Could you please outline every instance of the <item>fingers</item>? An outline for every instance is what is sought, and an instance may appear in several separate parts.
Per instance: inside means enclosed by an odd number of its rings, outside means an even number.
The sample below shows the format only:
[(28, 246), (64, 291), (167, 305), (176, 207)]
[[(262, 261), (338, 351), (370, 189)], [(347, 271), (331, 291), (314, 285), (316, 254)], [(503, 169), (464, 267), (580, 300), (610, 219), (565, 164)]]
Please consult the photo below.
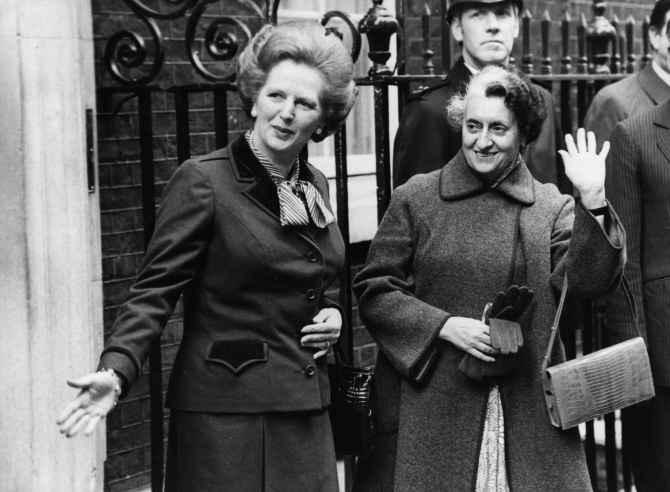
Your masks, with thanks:
[(324, 349), (317, 352), (313, 355), (313, 359), (316, 360), (321, 357), (324, 356), (328, 353), (328, 349)]
[[(337, 341), (339, 337), (341, 329), (341, 324), (327, 316), (328, 321), (306, 325), (301, 330), (302, 338), (301, 336), (300, 342), (302, 346), (321, 348), (320, 344), (328, 343), (329, 345)], [(336, 311), (339, 319), (339, 311), (331, 308), (330, 311)], [(322, 310), (315, 318), (315, 319), (322, 313), (327, 310)]]
[(596, 138), (594, 132), (590, 131), (589, 130), (586, 134), (586, 148), (587, 152), (594, 153), (596, 153)]
[(98, 415), (94, 415), (89, 418), (89, 422), (84, 430), (84, 434), (87, 436), (91, 434), (94, 430), (100, 420), (101, 417)]
[(341, 327), (338, 325), (326, 323), (319, 323), (317, 324), (312, 324), (306, 325), (301, 329), (301, 333), (304, 334), (332, 333), (339, 334)]
[(316, 323), (320, 323), (329, 322), (333, 324), (339, 324), (341, 327), (342, 319), (340, 311), (336, 308), (323, 308), (316, 314), (312, 320)]
[(505, 294), (503, 291), (499, 291), (496, 295), (493, 302), (493, 306), (491, 308), (489, 313), (491, 317), (495, 317), (505, 305)]
[(602, 160), (606, 159), (610, 149), (610, 143), (609, 141), (605, 141), (602, 148), (600, 153), (598, 155)]
[(71, 415), (81, 407), (81, 402), (82, 402), (81, 398), (77, 397), (67, 404), (57, 419), (57, 424), (60, 425), (64, 423)]
[[(594, 154), (597, 153), (597, 141), (595, 133), (592, 131), (587, 131), (583, 128), (579, 128), (576, 133), (576, 139), (570, 134), (565, 134), (565, 139), (567, 154), (565, 150), (559, 150), (559, 154), (564, 158), (580, 153), (590, 153)], [(603, 143), (603, 149), (604, 151), (607, 144), (607, 150), (609, 149), (609, 143)], [(602, 149), (600, 154), (602, 157)], [(605, 157), (607, 154), (606, 150)]]
[(465, 351), (476, 358), (486, 362), (495, 362), (494, 358), (473, 347), (472, 347)]
[(87, 414), (86, 410), (80, 408), (71, 414), (60, 426), (60, 432), (68, 437), (74, 435), (72, 431), (75, 427), (78, 422)]
[(80, 419), (71, 426), (68, 433), (67, 432), (67, 437), (72, 437), (76, 435), (82, 428), (87, 427), (91, 419), (91, 415), (85, 413)]
[(95, 381), (94, 376), (97, 374), (93, 373), (74, 379), (70, 379), (66, 380), (67, 384), (71, 387), (82, 389), (86, 388), (91, 385)]
[(572, 134), (566, 134), (565, 137), (566, 148), (568, 156), (564, 156), (565, 152), (564, 150), (559, 151), (564, 160), (570, 156), (574, 155), (578, 153), (577, 146), (575, 145), (575, 141)]
[(586, 139), (586, 133), (584, 129), (585, 128), (578, 128), (576, 135), (577, 150), (581, 153), (584, 153), (588, 151), (588, 149)]

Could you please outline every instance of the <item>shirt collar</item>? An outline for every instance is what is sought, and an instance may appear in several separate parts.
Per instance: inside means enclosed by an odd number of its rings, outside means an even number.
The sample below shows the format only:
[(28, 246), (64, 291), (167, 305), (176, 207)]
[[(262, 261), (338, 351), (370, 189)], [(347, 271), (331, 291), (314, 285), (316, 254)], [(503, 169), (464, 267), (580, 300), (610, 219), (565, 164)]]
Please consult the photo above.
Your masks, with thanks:
[(480, 71), (480, 70), (469, 64), (463, 58), (463, 62), (466, 68), (468, 69), (472, 76), (477, 75)]
[(298, 157), (294, 162), (287, 178), (284, 177), (279, 167), (274, 164), (257, 146), (255, 134), (251, 129), (244, 133), (246, 139), (252, 152), (256, 158), (266, 170), (275, 184), (276, 185), (284, 181), (295, 182), (298, 178), (300, 170), (300, 163)]
[(658, 76), (666, 85), (670, 86), (670, 73), (669, 73), (662, 68), (655, 60), (652, 60), (651, 66), (654, 71)]

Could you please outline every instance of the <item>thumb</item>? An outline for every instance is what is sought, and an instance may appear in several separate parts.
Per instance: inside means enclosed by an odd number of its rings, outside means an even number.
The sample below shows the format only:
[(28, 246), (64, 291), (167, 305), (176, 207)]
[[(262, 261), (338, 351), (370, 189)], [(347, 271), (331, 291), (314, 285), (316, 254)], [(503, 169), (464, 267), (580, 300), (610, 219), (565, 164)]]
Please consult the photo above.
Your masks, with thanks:
[(567, 151), (563, 150), (558, 150), (558, 152), (562, 159), (564, 164), (568, 164), (567, 163), (569, 159), (569, 155)]
[(610, 149), (610, 143), (609, 141), (605, 141), (603, 144), (601, 151), (599, 155), (602, 159), (606, 159)]
[(312, 320), (316, 323), (322, 323), (329, 317), (328, 313), (327, 308), (323, 308), (325, 309), (322, 309), (314, 316)]
[(65, 380), (70, 387), (82, 389), (91, 386), (95, 381), (95, 372), (75, 379), (71, 379)]

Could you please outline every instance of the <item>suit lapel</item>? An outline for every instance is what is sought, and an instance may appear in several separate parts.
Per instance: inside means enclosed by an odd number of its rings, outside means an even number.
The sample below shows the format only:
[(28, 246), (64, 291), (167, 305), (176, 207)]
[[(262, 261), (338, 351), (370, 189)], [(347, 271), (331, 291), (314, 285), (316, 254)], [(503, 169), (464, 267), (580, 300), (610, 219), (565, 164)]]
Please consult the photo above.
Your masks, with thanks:
[(249, 198), (252, 202), (274, 217), (279, 218), (279, 203), (276, 188), (267, 172), (256, 158), (250, 148), (243, 134), (236, 141), (231, 144), (231, 150), (230, 154), (232, 162), (232, 166), (236, 179), (242, 186), (242, 194)]
[[(236, 141), (231, 144), (230, 156), (235, 177), (242, 186), (241, 191), (252, 203), (271, 216), (276, 221), (277, 227), (281, 228), (280, 223), (280, 212), (279, 201), (276, 187), (265, 169), (252, 152), (243, 134)], [(295, 234), (310, 243), (313, 247), (320, 249), (317, 243), (310, 233), (310, 229), (315, 226), (306, 226), (302, 227), (291, 227), (283, 228), (286, 232)], [(315, 182), (314, 176), (307, 163), (301, 162), (299, 179), (308, 181), (314, 184), (322, 195), (326, 196), (323, 189)]]
[(652, 101), (654, 105), (659, 105), (666, 101), (670, 95), (670, 89), (666, 83), (659, 77), (653, 69), (650, 62), (638, 75), (639, 82), (642, 89)]
[(666, 102), (656, 110), (655, 114), (654, 123), (656, 134), (656, 140), (658, 148), (662, 152), (666, 159), (670, 162), (670, 102)]

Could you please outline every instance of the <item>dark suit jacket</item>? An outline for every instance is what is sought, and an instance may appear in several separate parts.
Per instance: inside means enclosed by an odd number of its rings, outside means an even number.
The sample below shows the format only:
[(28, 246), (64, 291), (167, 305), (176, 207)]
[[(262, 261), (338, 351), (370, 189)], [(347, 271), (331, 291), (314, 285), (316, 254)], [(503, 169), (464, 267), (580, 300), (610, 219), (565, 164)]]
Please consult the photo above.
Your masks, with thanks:
[[(415, 94), (409, 101), (403, 112), (394, 142), (393, 173), (394, 186), (398, 186), (415, 174), (428, 172), (439, 169), (454, 157), (461, 147), (461, 131), (450, 126), (447, 119), (446, 106), (450, 98), (455, 94), (464, 90), (472, 75), (461, 57), (450, 70), (444, 82)], [(557, 151), (556, 142), (558, 126), (553, 106), (553, 99), (550, 93), (540, 86), (535, 85), (544, 98), (548, 114), (538, 138), (527, 149), (524, 156), (531, 173), (539, 181), (557, 183)]]
[[(184, 292), (184, 332), (169, 383), (167, 403), (171, 408), (194, 411), (248, 413), (321, 409), (329, 404), (329, 388), (325, 358), (315, 363), (312, 351), (299, 346), (300, 331), (327, 302), (323, 294), (343, 265), (344, 244), (337, 225), (333, 224), (322, 230), (313, 226), (284, 228), (280, 226), (278, 198), (274, 185), (242, 137), (228, 147), (182, 164), (170, 180), (158, 213), (155, 230), (138, 277), (117, 317), (112, 334), (103, 352), (101, 364), (119, 370), (131, 384), (136, 378), (151, 344), (159, 335), (180, 294)], [(328, 190), (326, 178), (318, 170), (308, 165), (301, 168), (301, 178), (313, 182), (327, 200)]]
[[(670, 386), (670, 101), (652, 110), (618, 123), (612, 134), (612, 147), (607, 162), (606, 193), (617, 211), (627, 232), (628, 256), (626, 274), (642, 315), (640, 321), (641, 333), (646, 336), (656, 385)], [(613, 334), (616, 341), (626, 338), (635, 334), (627, 304), (621, 293), (609, 298), (607, 309), (609, 333)]]
[(594, 131), (599, 143), (610, 138), (612, 131), (618, 122), (635, 115), (649, 110), (667, 100), (670, 96), (670, 88), (656, 73), (649, 63), (644, 69), (637, 73), (614, 83), (606, 86), (597, 93), (589, 107), (584, 123), (585, 129)]

